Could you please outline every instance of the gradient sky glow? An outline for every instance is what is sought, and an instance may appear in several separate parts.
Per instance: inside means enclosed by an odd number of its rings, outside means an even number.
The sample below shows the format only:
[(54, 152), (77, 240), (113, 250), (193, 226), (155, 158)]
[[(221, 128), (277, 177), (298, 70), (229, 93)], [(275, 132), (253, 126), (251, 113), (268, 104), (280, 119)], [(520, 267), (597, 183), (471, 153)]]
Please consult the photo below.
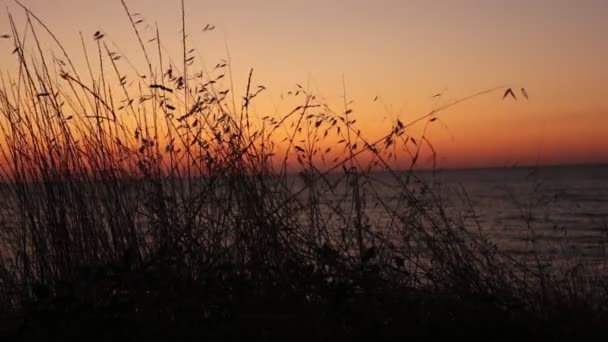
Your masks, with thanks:
[[(406, 122), (446, 102), (495, 86), (525, 87), (530, 95), (530, 101), (502, 101), (500, 92), (474, 99), (440, 114), (441, 123), (433, 126), (430, 135), (443, 166), (460, 167), (505, 165), (608, 162), (608, 0), (469, 1), (345, 0), (258, 0), (236, 0), (208, 1), (186, 0), (189, 43), (198, 49), (207, 66), (212, 66), (230, 52), (235, 84), (244, 86), (249, 68), (254, 68), (256, 80), (270, 90), (257, 101), (257, 113), (281, 114), (291, 108), (279, 98), (299, 82), (332, 103), (341, 103), (344, 90), (341, 78), (345, 78), (347, 98), (354, 100), (354, 110), (360, 124), (372, 132), (383, 133), (397, 117)], [(88, 38), (97, 30), (103, 30), (127, 56), (140, 56), (136, 41), (119, 0), (21, 0), (47, 24), (62, 41), (72, 56), (81, 56), (79, 30)], [(167, 52), (180, 59), (180, 0), (129, 0), (131, 11), (142, 13), (148, 24), (158, 23)], [(1, 40), (0, 45), (0, 64), (13, 63), (11, 40)], [(0, 0), (0, 5), (19, 17), (23, 14), (12, 0)], [(5, 14), (0, 21), (0, 33), (9, 33), (8, 21)], [(218, 27), (214, 32), (201, 32), (207, 22)], [(431, 96), (442, 91), (440, 100)], [(373, 103), (375, 95), (382, 100)]]

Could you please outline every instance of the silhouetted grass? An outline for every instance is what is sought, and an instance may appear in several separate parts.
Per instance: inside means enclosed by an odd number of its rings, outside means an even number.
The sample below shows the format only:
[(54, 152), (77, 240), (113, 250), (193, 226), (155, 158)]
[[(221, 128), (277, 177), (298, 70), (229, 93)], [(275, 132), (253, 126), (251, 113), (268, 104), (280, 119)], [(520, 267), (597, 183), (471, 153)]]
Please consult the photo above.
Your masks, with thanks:
[[(458, 218), (449, 216), (431, 186), (419, 180), (413, 170), (424, 146), (432, 148), (429, 140), (408, 135), (412, 123), (431, 124), (442, 109), (501, 88), (492, 89), (458, 100), (406, 124), (397, 120), (384, 137), (373, 140), (357, 127), (349, 101), (337, 112), (298, 85), (291, 94), (302, 103), (282, 117), (250, 118), (250, 105), (266, 87), (256, 84), (250, 72), (245, 94), (232, 102), (232, 90), (222, 86), (230, 61), (220, 61), (212, 71), (198, 71), (184, 32), (180, 62), (164, 55), (160, 33), (145, 38), (139, 28), (144, 19), (123, 4), (146, 64), (138, 72), (108, 45), (103, 31), (82, 39), (87, 71), (79, 71), (50, 30), (25, 6), (26, 24), (22, 31), (8, 14), (19, 70), (2, 76), (0, 94), (1, 164), (0, 305), (7, 332), (29, 338), (56, 336), (102, 339), (143, 336), (172, 338), (192, 333), (219, 340), (247, 337), (266, 339), (424, 339), (460, 336), (500, 340), (522, 337), (558, 339), (606, 331), (606, 284), (583, 271), (562, 273), (538, 264), (525, 264), (500, 251), (479, 232), (468, 230)], [(391, 178), (388, 186), (373, 178), (379, 169)], [(390, 168), (396, 158), (411, 165), (406, 171)], [(50, 37), (56, 53), (45, 52), (40, 43)], [(387, 202), (386, 192), (396, 195)]]

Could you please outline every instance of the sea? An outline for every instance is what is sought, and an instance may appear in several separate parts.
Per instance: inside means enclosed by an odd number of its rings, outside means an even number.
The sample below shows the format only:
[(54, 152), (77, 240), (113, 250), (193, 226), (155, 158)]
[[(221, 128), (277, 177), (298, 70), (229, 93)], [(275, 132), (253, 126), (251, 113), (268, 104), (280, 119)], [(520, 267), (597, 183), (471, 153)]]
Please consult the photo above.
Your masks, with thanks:
[[(604, 263), (608, 269), (608, 165), (567, 165), (562, 166), (507, 167), (503, 168), (423, 170), (419, 171), (373, 171), (357, 175), (360, 209), (364, 214), (363, 220), (370, 230), (380, 232), (394, 224), (394, 213), (404, 213), (412, 205), (411, 197), (434, 210), (440, 207), (448, 217), (463, 225), (467, 230), (484, 238), (497, 246), (499, 250), (510, 255), (527, 259), (540, 257), (545, 260), (590, 263)], [(344, 217), (349, 215), (350, 225), (357, 211), (353, 204), (353, 176), (348, 170), (313, 179), (318, 197), (312, 198), (310, 175), (289, 175), (286, 201), (303, 203), (298, 210), (302, 220), (312, 219), (305, 207), (313, 200), (322, 208), (319, 222), (333, 224), (338, 228), (345, 223)], [(15, 220), (14, 212), (5, 208), (10, 201), (4, 196), (0, 219), (5, 223)], [(336, 215), (336, 208), (340, 208), (341, 214)], [(404, 187), (408, 189), (408, 195), (404, 194)], [(286, 184), (284, 179), (278, 183)]]
[[(525, 167), (443, 171), (437, 176), (446, 189), (447, 196), (455, 200), (450, 204), (458, 209), (465, 215), (472, 216), (492, 239), (506, 251), (514, 254), (539, 252), (546, 257), (553, 259), (582, 257), (588, 260), (595, 258), (605, 259), (608, 254), (608, 165), (579, 165), (573, 166)], [(458, 200), (465, 193), (467, 200)]]
[[(540, 258), (544, 260), (591, 263), (608, 261), (608, 165), (563, 165), (559, 166), (543, 166), (415, 171), (373, 172), (366, 174), (358, 190), (367, 219), (372, 229), (382, 229), (388, 225), (387, 206), (397, 211), (411, 204), (403, 196), (403, 186), (407, 181), (407, 186), (418, 200), (426, 201), (429, 206), (441, 206), (449, 218), (456, 218), (473, 233), (481, 235), (496, 245), (503, 252), (522, 258)], [(352, 193), (352, 184), (348, 186), (335, 175), (328, 178), (327, 184), (340, 184), (331, 191), (322, 190), (321, 200), (339, 203), (345, 212), (353, 205), (348, 193)], [(305, 180), (299, 179), (292, 184), (293, 189), (306, 188)], [(304, 201), (311, 194), (306, 191), (300, 194), (300, 199)]]

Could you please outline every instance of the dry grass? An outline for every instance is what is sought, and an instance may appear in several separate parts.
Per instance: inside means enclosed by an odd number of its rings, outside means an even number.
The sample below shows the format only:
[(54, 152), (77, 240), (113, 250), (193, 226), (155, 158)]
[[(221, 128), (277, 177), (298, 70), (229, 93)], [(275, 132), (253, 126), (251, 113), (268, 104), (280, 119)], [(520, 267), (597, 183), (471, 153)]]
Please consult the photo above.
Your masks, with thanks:
[[(299, 86), (292, 93), (302, 103), (284, 116), (250, 120), (250, 105), (266, 88), (255, 84), (251, 73), (241, 103), (232, 107), (230, 89), (222, 86), (229, 64), (223, 60), (210, 72), (196, 70), (197, 61), (183, 36), (183, 54), (179, 63), (164, 55), (159, 32), (147, 43), (138, 29), (142, 17), (123, 4), (147, 64), (143, 75), (127, 69), (126, 56), (115, 54), (101, 31), (82, 39), (88, 70), (80, 73), (51, 31), (24, 6), (27, 22), (22, 32), (9, 14), (19, 72), (1, 74), (0, 103), (2, 208), (0, 214), (0, 300), (5, 311), (25, 315), (19, 321), (26, 333), (49, 332), (75, 334), (102, 326), (129, 327), (133, 334), (157, 332), (154, 327), (167, 326), (219, 338), (238, 334), (231, 328), (240, 327), (244, 334), (259, 336), (288, 336), (292, 327), (301, 336), (321, 338), (354, 336), (358, 332), (381, 338), (401, 336), (425, 337), (464, 331), (482, 336), (527, 334), (537, 330), (548, 335), (564, 312), (594, 318), (589, 324), (577, 319), (570, 327), (594, 328), (605, 319), (606, 287), (581, 282), (585, 278), (569, 272), (568, 282), (547, 270), (520, 264), (446, 214), (432, 190), (412, 173), (424, 145), (432, 147), (426, 137), (418, 140), (407, 133), (413, 123), (431, 124), (440, 112), (472, 97), (457, 100), (410, 123), (396, 122), (383, 138), (372, 141), (358, 128), (348, 101), (338, 113)], [(386, 188), (373, 177), (379, 169), (388, 175), (396, 199), (386, 201)], [(410, 170), (392, 170), (390, 158), (409, 162)], [(39, 46), (50, 38), (57, 53), (47, 53)], [(373, 208), (374, 216), (387, 218), (380, 223), (369, 216)], [(84, 48), (93, 40), (96, 51)], [(297, 165), (298, 175), (287, 172)], [(338, 142), (329, 150), (327, 142)], [(472, 95), (479, 96), (499, 88)]]

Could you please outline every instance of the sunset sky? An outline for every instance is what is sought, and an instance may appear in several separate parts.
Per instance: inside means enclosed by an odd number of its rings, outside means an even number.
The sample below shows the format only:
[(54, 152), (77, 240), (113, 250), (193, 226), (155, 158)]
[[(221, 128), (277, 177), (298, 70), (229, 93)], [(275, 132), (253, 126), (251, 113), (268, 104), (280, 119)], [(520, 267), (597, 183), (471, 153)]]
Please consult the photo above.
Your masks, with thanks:
[[(407, 122), (443, 104), (488, 88), (504, 85), (518, 89), (525, 87), (530, 96), (527, 101), (519, 96), (518, 101), (502, 100), (502, 91), (478, 97), (443, 112), (429, 134), (439, 154), (440, 165), (448, 167), (501, 166), (516, 164), (603, 163), (608, 161), (608, 0), (567, 1), (563, 0), (511, 1), (302, 0), (262, 1), (238, 0), (204, 1), (188, 0), (186, 4), (188, 43), (195, 47), (209, 68), (230, 53), (236, 90), (244, 87), (250, 67), (255, 70), (256, 83), (265, 85), (269, 89), (256, 103), (256, 113), (280, 114), (291, 108), (280, 98), (298, 83), (335, 105), (342, 102), (345, 90), (360, 125), (374, 134), (386, 131), (396, 119)], [(47, 23), (73, 57), (82, 55), (79, 31), (87, 38), (102, 30), (125, 55), (141, 58), (137, 42), (119, 0), (21, 0)], [(167, 51), (179, 61), (181, 38), (180, 0), (128, 0), (132, 12), (140, 12), (152, 27), (143, 34), (152, 38), (152, 28), (157, 22)], [(13, 64), (11, 40), (0, 40), (0, 64)], [(0, 0), (1, 7), (20, 17), (23, 13), (12, 0)], [(0, 25), (0, 34), (11, 32), (4, 12)], [(206, 23), (216, 25), (213, 32), (201, 32)]]

